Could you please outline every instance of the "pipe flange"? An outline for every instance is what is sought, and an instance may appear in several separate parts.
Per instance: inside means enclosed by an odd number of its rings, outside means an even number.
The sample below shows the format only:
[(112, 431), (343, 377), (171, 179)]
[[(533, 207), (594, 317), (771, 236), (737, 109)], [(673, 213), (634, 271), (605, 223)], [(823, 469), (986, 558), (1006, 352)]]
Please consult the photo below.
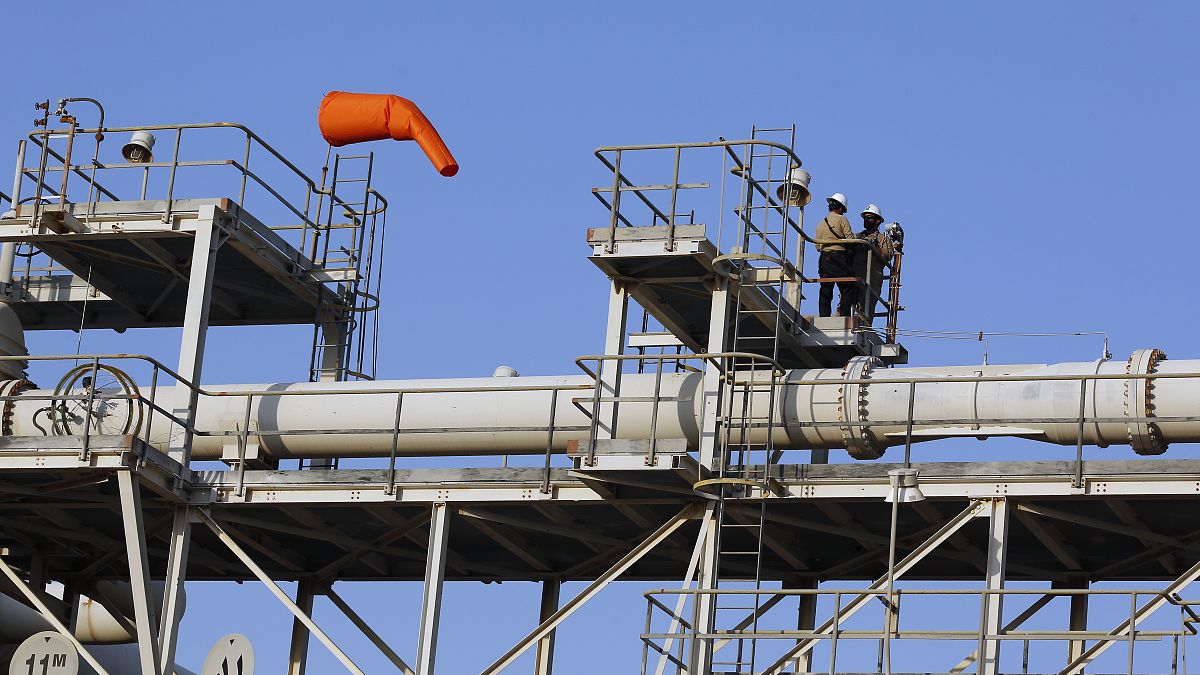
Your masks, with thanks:
[[(1125, 404), (1124, 415), (1128, 418), (1135, 418), (1125, 423), (1129, 442), (1135, 452), (1140, 455), (1159, 455), (1167, 450), (1168, 445), (1163, 439), (1160, 429), (1147, 419), (1154, 417), (1154, 378), (1125, 380)], [(1132, 375), (1145, 375), (1155, 373), (1158, 365), (1167, 356), (1159, 349), (1142, 349), (1134, 352), (1130, 357), (1126, 366), (1126, 373)]]
[[(842, 428), (843, 443), (851, 457), (860, 460), (874, 460), (882, 456), (885, 449), (884, 445), (878, 442), (870, 427), (858, 423), (869, 421), (869, 385), (845, 383), (839, 389), (839, 413), (841, 420), (848, 424)], [(873, 368), (883, 364), (879, 358), (871, 356), (852, 357), (843, 370), (843, 381), (869, 379)]]
[[(15, 408), (16, 400), (12, 398), (6, 398), (0, 411), (0, 436), (13, 436), (13, 415)], [(26, 379), (8, 380), (0, 383), (0, 396), (11, 397), (36, 388), (36, 384)]]

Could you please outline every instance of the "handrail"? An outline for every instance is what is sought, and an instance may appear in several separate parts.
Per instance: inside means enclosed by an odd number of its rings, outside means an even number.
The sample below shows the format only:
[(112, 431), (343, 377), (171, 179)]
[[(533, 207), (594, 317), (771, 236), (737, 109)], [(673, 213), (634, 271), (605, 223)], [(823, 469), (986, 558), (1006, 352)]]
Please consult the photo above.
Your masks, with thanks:
[[(828, 672), (838, 671), (839, 639), (885, 641), (900, 638), (937, 641), (978, 641), (979, 648), (958, 666), (963, 669), (981, 654), (986, 641), (1015, 641), (1024, 643), (1023, 672), (1027, 672), (1030, 642), (1117, 640), (1129, 644), (1126, 673), (1134, 673), (1134, 641), (1158, 641), (1173, 637), (1167, 646), (1175, 659), (1181, 640), (1198, 633), (1183, 616), (1183, 612), (1194, 615), (1189, 606), (1200, 603), (1184, 600), (1173, 592), (1155, 589), (1069, 588), (986, 588), (962, 589), (916, 588), (774, 588), (770, 589), (678, 588), (653, 589), (642, 593), (647, 605), (643, 634), (643, 675), (649, 673), (645, 649), (650, 648), (660, 655), (659, 670), (668, 659), (686, 671), (690, 665), (682, 660), (688, 652), (687, 641), (709, 643), (712, 654), (731, 642), (756, 644), (757, 639), (793, 641), (798, 646), (825, 641), (830, 643)], [(1068, 627), (1064, 629), (1021, 629), (1022, 620), (1058, 597), (1093, 597), (1129, 598), (1128, 617), (1119, 629), (1124, 632)], [(902, 596), (925, 597), (978, 597), (981, 609), (977, 624), (967, 618), (962, 628), (924, 629), (903, 629), (900, 622)], [(762, 617), (784, 597), (811, 598), (814, 604), (824, 596), (830, 598), (831, 616), (820, 625), (780, 630), (760, 630)], [(694, 609), (703, 597), (713, 604), (720, 595), (735, 598), (755, 597), (755, 601), (738, 600), (754, 612), (740, 622), (725, 628), (719, 623), (702, 632), (680, 615), (685, 599), (691, 597)], [(1038, 597), (1021, 616), (1004, 625), (989, 626), (988, 601), (1006, 596), (1034, 596)], [(881, 601), (881, 624), (848, 629), (842, 626), (857, 605), (844, 603), (844, 598), (856, 598), (855, 603), (873, 597)], [(1162, 628), (1143, 628), (1159, 601), (1180, 608), (1180, 623)], [(781, 673), (801, 652), (794, 650), (762, 672)], [(653, 631), (656, 619), (668, 622), (666, 630)], [(680, 598), (674, 610), (665, 601), (668, 596)], [(678, 641), (679, 656), (671, 655), (671, 644)], [(883, 644), (878, 658), (883, 659)], [(768, 595), (769, 601), (757, 600)]]
[[(187, 129), (207, 129), (230, 128), (241, 130), (250, 139), (267, 151), (304, 183), (314, 193), (328, 196), (338, 204), (349, 208), (348, 204), (334, 194), (333, 185), (324, 190), (312, 179), (282, 154), (251, 129), (243, 124), (230, 122), (210, 122), (208, 123), (190, 123), (117, 127), (107, 127), (102, 130), (106, 133), (129, 133), (137, 131), (181, 131)], [(43, 146), (42, 139), (65, 133), (65, 131), (48, 129), (28, 132), (28, 138), (40, 147), (45, 147), (52, 156), (55, 152), (47, 146)], [(76, 134), (97, 133), (100, 129), (81, 129), (76, 130)], [(167, 163), (154, 163), (169, 166), (179, 165), (178, 161)], [(117, 199), (115, 194), (105, 191), (112, 199)], [(106, 165), (118, 169), (121, 165)], [(285, 205), (294, 206), (285, 201)], [(51, 170), (50, 166), (44, 170)]]
[[(1108, 380), (1195, 379), (1200, 378), (1200, 372), (1169, 372), (1164, 373), (1061, 373), (1030, 375), (945, 375), (928, 377), (898, 378), (807, 379), (781, 380), (772, 386), (837, 386), (846, 385), (948, 383), (1089, 381)], [(328, 389), (307, 389), (300, 391), (267, 390), (218, 391), (196, 386), (188, 382), (174, 371), (151, 356), (133, 353), (0, 356), (0, 361), (121, 360), (142, 360), (174, 378), (181, 384), (203, 396), (222, 397), (266, 396), (345, 395), (361, 395), (429, 392), (434, 393), (465, 393), (495, 391), (496, 387), (396, 388), (376, 388), (360, 390)], [(712, 361), (722, 358), (752, 359), (773, 365), (780, 374), (791, 372), (768, 357), (752, 353), (732, 352), (693, 354), (662, 354), (586, 355), (578, 357), (575, 362), (589, 377), (596, 377), (595, 373), (580, 362), (595, 360), (653, 360), (664, 361), (706, 359)], [(591, 385), (519, 385), (504, 388), (513, 391), (546, 391), (549, 387), (591, 389)]]
[[(776, 200), (775, 187), (787, 183), (787, 171), (776, 179), (768, 163), (766, 176), (750, 175), (756, 157), (770, 157), (786, 162), (788, 169), (803, 165), (801, 159), (789, 146), (780, 142), (757, 138), (732, 140), (723, 138), (717, 141), (702, 142), (613, 145), (597, 148), (593, 153), (614, 176), (612, 187), (593, 188), (592, 192), (610, 213), (605, 252), (615, 251), (619, 226), (638, 227), (621, 209), (620, 194), (630, 191), (651, 212), (651, 227), (661, 220), (668, 228), (665, 244), (666, 250), (674, 250), (674, 230), (676, 215), (676, 198), (679, 190), (713, 186), (712, 182), (681, 182), (679, 174), (680, 154), (687, 149), (719, 148), (732, 159), (732, 171), (744, 181), (739, 203), (733, 210), (739, 225), (739, 242), (749, 238), (779, 259), (796, 258), (793, 264), (802, 270), (804, 266), (804, 250), (808, 244), (823, 245), (861, 246), (868, 245), (858, 238), (836, 239), (816, 238), (803, 230), (803, 207)], [(622, 154), (641, 151), (674, 151), (674, 177), (670, 183), (652, 180), (644, 184), (635, 184), (622, 169)], [(901, 306), (891, 298), (894, 290), (876, 293), (872, 284), (880, 282), (872, 270), (854, 282), (859, 299), (855, 304), (854, 315), (867, 324), (872, 322), (880, 305), (891, 335)], [(768, 219), (783, 218), (782, 226), (765, 225), (763, 229), (783, 231), (761, 231), (754, 214), (756, 209), (768, 209), (772, 214)], [(666, 205), (658, 206), (645, 192), (670, 190), (670, 214), (665, 213)], [(897, 269), (896, 262), (890, 257), (882, 261), (882, 269), (892, 271), (884, 277), (891, 280)], [(722, 177), (720, 207), (724, 210), (726, 189)], [(755, 147), (770, 148), (770, 154), (756, 153)], [(787, 251), (792, 241), (796, 241), (798, 250), (794, 253)], [(815, 283), (802, 275), (798, 283)], [(600, 193), (612, 194), (611, 201), (604, 198)], [(746, 148), (739, 157), (738, 147)], [(718, 241), (718, 248), (724, 248), (724, 242)], [(722, 171), (730, 159), (725, 158)], [(895, 292), (900, 289), (896, 278)]]

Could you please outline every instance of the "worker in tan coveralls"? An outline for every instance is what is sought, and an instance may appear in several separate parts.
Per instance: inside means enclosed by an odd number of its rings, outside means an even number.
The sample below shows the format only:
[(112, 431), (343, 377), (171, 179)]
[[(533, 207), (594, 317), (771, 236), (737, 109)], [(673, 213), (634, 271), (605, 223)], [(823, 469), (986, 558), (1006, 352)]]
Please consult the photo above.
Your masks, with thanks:
[(885, 267), (891, 260), (895, 252), (895, 247), (889, 235), (879, 229), (884, 220), (878, 206), (870, 203), (861, 213), (864, 229), (855, 236), (867, 243), (855, 247), (853, 262), (854, 275), (863, 278), (870, 288), (869, 294), (860, 287), (857, 309), (862, 312), (868, 325), (872, 323), (877, 305), (882, 290)]
[[(844, 278), (853, 277), (853, 255), (846, 244), (838, 243), (820, 243), (823, 241), (855, 238), (851, 226), (845, 215), (847, 211), (847, 197), (841, 193), (836, 193), (827, 198), (829, 213), (817, 226), (815, 236), (816, 242), (815, 247), (819, 253), (818, 270), (820, 278)], [(837, 286), (839, 294), (837, 316), (850, 316), (857, 297), (855, 283), (851, 281), (821, 282), (819, 293), (819, 314), (822, 318), (831, 316), (834, 287)]]

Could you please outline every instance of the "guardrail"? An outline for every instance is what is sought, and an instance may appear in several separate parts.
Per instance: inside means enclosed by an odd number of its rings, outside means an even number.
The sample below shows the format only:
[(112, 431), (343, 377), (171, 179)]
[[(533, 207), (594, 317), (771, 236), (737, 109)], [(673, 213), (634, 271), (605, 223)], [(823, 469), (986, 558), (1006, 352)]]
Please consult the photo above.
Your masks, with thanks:
[[(644, 592), (647, 603), (643, 634), (642, 673), (662, 673), (669, 662), (679, 674), (689, 672), (688, 655), (696, 642), (707, 642), (715, 663), (720, 649), (756, 640), (787, 642), (787, 646), (828, 643), (828, 674), (838, 673), (839, 650), (845, 641), (871, 641), (879, 643), (879, 672), (884, 672), (883, 651), (887, 640), (923, 640), (973, 642), (977, 648), (949, 672), (960, 672), (978, 660), (986, 641), (1022, 642), (1022, 673), (1028, 673), (1031, 643), (1111, 640), (1127, 643), (1126, 675), (1133, 675), (1135, 643), (1171, 638), (1172, 664), (1177, 666), (1183, 640), (1196, 634), (1200, 617), (1192, 607), (1200, 603), (1160, 590), (1091, 588), (1087, 589), (936, 589), (932, 588), (858, 589), (779, 589), (658, 589)], [(1020, 630), (1024, 621), (1058, 597), (1128, 598), (1127, 632), (1115, 637), (1111, 632), (1085, 629), (1047, 630)], [(979, 598), (979, 624), (961, 629), (903, 629), (900, 624), (903, 597), (939, 599), (948, 603), (954, 598)], [(717, 621), (734, 627), (701, 634), (696, 629), (701, 597), (709, 599), (708, 606), (718, 606), (717, 597), (747, 600), (732, 608), (750, 611), (739, 623), (724, 617)], [(785, 621), (780, 617), (767, 617), (775, 607), (787, 604), (791, 600), (787, 621), (796, 625), (796, 603), (808, 602), (832, 609), (824, 621), (817, 619), (810, 628), (768, 629), (763, 626)], [(1028, 596), (1036, 599), (1017, 616), (994, 633), (989, 632), (987, 606), (999, 598), (1016, 599)], [(1140, 615), (1139, 600), (1159, 601), (1180, 608), (1178, 627), (1164, 630), (1139, 629), (1150, 622), (1149, 617)], [(880, 601), (881, 619), (875, 628), (847, 627), (851, 610), (872, 597)], [(947, 664), (919, 665), (923, 672), (947, 672)], [(658, 658), (657, 668), (652, 667), (651, 658)], [(666, 630), (654, 630), (666, 621)], [(823, 672), (813, 665), (808, 672)]]
[[(861, 300), (854, 311), (864, 325), (870, 325), (875, 315), (876, 302), (884, 308), (887, 327), (884, 335), (889, 343), (895, 341), (899, 309), (899, 254), (883, 262), (883, 279), (873, 279), (877, 263), (873, 245), (868, 255), (866, 276), (829, 279), (803, 276), (806, 247), (811, 244), (865, 245), (862, 239), (816, 239), (803, 229), (803, 206), (781, 202), (777, 193), (782, 188), (790, 198), (788, 171), (803, 164), (790, 146), (760, 138), (711, 142), (609, 146), (598, 148), (594, 154), (614, 176), (611, 186), (593, 188), (592, 193), (610, 213), (605, 252), (615, 250), (618, 227), (667, 226), (665, 250), (674, 250), (678, 220), (686, 219), (686, 224), (695, 224), (696, 209), (680, 210), (681, 193), (708, 190), (716, 186), (716, 246), (721, 251), (729, 251), (720, 257), (733, 268), (725, 273), (732, 276), (759, 263), (792, 270), (799, 284), (854, 283)], [(672, 171), (671, 183), (638, 184), (629, 178), (629, 157), (651, 154), (657, 151), (672, 154), (653, 165), (651, 170)], [(686, 156), (713, 148), (720, 149), (721, 162), (704, 172), (704, 180), (680, 181)], [(725, 241), (725, 214), (731, 207), (737, 221), (733, 240)], [(646, 215), (635, 215), (627, 208), (622, 211), (622, 195), (628, 193), (637, 198), (636, 204)], [(766, 172), (756, 172), (754, 158), (766, 158)], [(739, 179), (737, 193), (725, 183), (731, 174)], [(664, 195), (665, 204), (656, 203), (653, 195)], [(890, 282), (887, 292), (881, 291), (884, 280)], [(713, 170), (720, 170), (716, 179), (711, 176)], [(641, 222), (648, 215), (650, 223)], [(762, 223), (755, 220), (762, 214)]]
[[(32, 168), (25, 166), (25, 146), (23, 140), (18, 149), (15, 203), (21, 203), (21, 179), (33, 180), (35, 194), (31, 197), (34, 220), (45, 207), (42, 201), (57, 201), (64, 207), (68, 202), (69, 177), (74, 176), (86, 181), (90, 217), (96, 200), (102, 197), (121, 202), (121, 196), (98, 181), (98, 175), (125, 170), (142, 170), (142, 180), (137, 200), (145, 200), (152, 169), (166, 172), (166, 185), (162, 215), (164, 223), (171, 219), (177, 199), (175, 192), (179, 171), (207, 167), (232, 167), (237, 184), (237, 204), (246, 207), (248, 185), (256, 185), (272, 197), (274, 203), (299, 220), (300, 225), (286, 225), (270, 228), (285, 234), (298, 229), (300, 234), (290, 244), (315, 262), (328, 258), (328, 244), (322, 257), (320, 238), (331, 239), (337, 230), (350, 229), (352, 235), (358, 235), (365, 218), (383, 213), (387, 207), (386, 199), (372, 188), (367, 191), (374, 204), (351, 203), (337, 195), (333, 185), (319, 185), (260, 136), (244, 125), (226, 122), (87, 128), (73, 126), (63, 129), (35, 130), (27, 138), (37, 147), (38, 165)], [(156, 131), (174, 132), (170, 159), (166, 161), (106, 163), (99, 161), (99, 139), (90, 164), (71, 163), (72, 140), (81, 134), (119, 134)], [(239, 132), (243, 149), (240, 159), (230, 158), (184, 160), (180, 158), (185, 132), (200, 133), (209, 130)], [(299, 198), (289, 198), (249, 165), (256, 148), (276, 164), (267, 171), (281, 170), (304, 191)], [(50, 138), (68, 138), (67, 150), (61, 154), (50, 146)], [(47, 180), (50, 174), (63, 174), (61, 185), (53, 188)], [(334, 223), (335, 208), (351, 220), (349, 224)], [(349, 243), (355, 256), (361, 243), (352, 236)], [(329, 202), (327, 210), (321, 206), (326, 198)], [(58, 165), (48, 164), (51, 159), (58, 161)]]

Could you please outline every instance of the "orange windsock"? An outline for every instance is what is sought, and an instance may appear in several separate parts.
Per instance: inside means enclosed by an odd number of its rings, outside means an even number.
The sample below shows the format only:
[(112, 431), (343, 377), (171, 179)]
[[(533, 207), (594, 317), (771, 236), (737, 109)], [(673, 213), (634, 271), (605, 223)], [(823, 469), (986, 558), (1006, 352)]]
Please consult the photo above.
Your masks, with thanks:
[(431, 123), (414, 103), (400, 96), (383, 94), (367, 94), (332, 91), (325, 96), (320, 105), (318, 119), (320, 129), (326, 141), (336, 147), (354, 143), (391, 138), (398, 141), (415, 140), (443, 177), (455, 176), (459, 167), (447, 146)]

